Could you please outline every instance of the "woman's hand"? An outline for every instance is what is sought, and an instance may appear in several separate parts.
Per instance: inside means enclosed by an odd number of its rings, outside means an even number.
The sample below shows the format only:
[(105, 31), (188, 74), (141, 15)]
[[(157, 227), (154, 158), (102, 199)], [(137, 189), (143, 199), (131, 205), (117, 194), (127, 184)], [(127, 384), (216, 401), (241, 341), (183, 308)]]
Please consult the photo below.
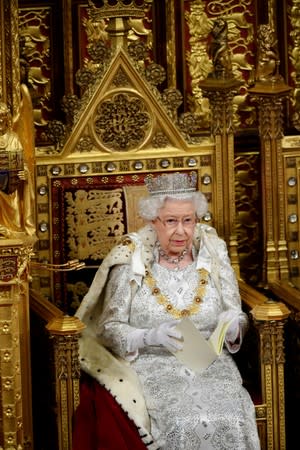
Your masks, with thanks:
[(135, 357), (138, 349), (143, 348), (147, 346), (163, 346), (171, 352), (175, 352), (183, 348), (183, 340), (181, 332), (176, 329), (177, 321), (172, 321), (170, 322), (164, 322), (156, 327), (149, 329), (136, 329), (129, 333), (127, 337), (127, 353), (133, 357)]
[(240, 329), (239, 314), (237, 311), (230, 309), (231, 310), (223, 311), (220, 315), (218, 320), (222, 320), (226, 322), (231, 322), (227, 330), (225, 340), (232, 344), (235, 343), (238, 338), (239, 340), (240, 334)]
[(183, 348), (182, 337), (181, 332), (176, 329), (177, 321), (170, 322), (165, 322), (161, 324), (157, 327), (146, 331), (145, 332), (143, 339), (144, 344), (147, 345), (159, 346), (163, 346), (171, 352), (175, 352)]

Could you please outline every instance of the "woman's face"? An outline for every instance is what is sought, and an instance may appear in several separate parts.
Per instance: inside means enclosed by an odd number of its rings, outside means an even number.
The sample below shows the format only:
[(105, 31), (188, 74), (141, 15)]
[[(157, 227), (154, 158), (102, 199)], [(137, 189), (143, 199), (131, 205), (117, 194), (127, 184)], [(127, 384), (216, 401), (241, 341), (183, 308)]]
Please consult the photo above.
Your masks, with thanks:
[(182, 253), (186, 248), (190, 249), (192, 246), (193, 235), (196, 222), (195, 207), (192, 201), (187, 200), (167, 199), (164, 204), (164, 205), (159, 211), (158, 217), (152, 221), (153, 226), (156, 231), (159, 243), (164, 251), (171, 255), (177, 255)]

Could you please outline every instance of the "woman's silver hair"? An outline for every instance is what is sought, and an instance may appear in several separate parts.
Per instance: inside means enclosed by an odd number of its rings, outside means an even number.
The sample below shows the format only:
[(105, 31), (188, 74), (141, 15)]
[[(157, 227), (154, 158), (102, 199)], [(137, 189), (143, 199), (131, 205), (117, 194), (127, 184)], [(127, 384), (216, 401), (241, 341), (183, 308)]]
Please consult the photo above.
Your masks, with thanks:
[(155, 220), (159, 214), (159, 210), (164, 207), (166, 200), (173, 200), (191, 201), (194, 205), (197, 218), (200, 219), (205, 215), (208, 209), (207, 199), (204, 194), (199, 191), (195, 191), (184, 195), (180, 194), (164, 195), (152, 197), (153, 196), (145, 197), (141, 198), (138, 205), (139, 209), (139, 213), (140, 217), (147, 221)]

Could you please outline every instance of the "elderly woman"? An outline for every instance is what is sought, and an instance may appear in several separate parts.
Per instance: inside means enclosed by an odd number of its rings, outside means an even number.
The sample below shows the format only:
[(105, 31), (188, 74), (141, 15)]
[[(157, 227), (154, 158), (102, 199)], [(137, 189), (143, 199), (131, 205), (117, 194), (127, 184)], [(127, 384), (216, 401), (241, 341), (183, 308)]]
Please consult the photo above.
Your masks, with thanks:
[[(204, 195), (197, 191), (195, 174), (176, 173), (150, 177), (145, 180), (150, 196), (141, 201), (140, 214), (148, 223), (144, 228), (125, 237), (120, 245), (113, 249), (98, 270), (91, 287), (76, 315), (88, 325), (80, 347), (82, 368), (113, 394), (117, 402), (134, 422), (145, 445), (149, 449), (176, 450), (222, 449), (255, 450), (260, 448), (255, 419), (254, 407), (247, 391), (243, 388), (241, 378), (231, 354), (239, 349), (247, 324), (247, 318), (242, 311), (236, 278), (230, 263), (225, 244), (216, 234), (214, 229), (197, 222), (207, 212), (207, 205)], [(225, 337), (225, 344), (221, 355), (204, 370), (195, 372), (181, 363), (176, 356), (176, 352), (180, 352), (184, 344), (182, 335), (176, 325), (187, 315), (205, 338), (209, 338), (222, 316), (232, 319)], [(114, 434), (111, 434), (111, 443), (101, 448), (114, 449)]]

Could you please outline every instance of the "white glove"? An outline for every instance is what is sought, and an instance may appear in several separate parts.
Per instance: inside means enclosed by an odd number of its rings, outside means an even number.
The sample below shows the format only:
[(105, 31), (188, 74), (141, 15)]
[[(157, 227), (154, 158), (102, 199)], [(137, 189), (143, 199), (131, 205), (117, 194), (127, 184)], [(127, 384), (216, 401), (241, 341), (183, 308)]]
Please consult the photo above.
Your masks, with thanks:
[(178, 340), (182, 339), (182, 333), (175, 328), (178, 323), (176, 320), (172, 322), (165, 322), (161, 324), (157, 327), (146, 331), (143, 340), (145, 345), (150, 345), (157, 346), (161, 345), (171, 352), (175, 352), (183, 348), (183, 344)]
[(181, 332), (175, 329), (175, 328), (178, 323), (176, 320), (171, 322), (164, 322), (158, 326), (154, 328), (150, 329), (137, 329), (132, 331), (127, 337), (127, 351), (129, 354), (133, 354), (140, 348), (148, 346), (158, 346), (162, 345), (171, 352), (175, 352), (183, 348), (183, 343), (179, 340), (183, 338)]
[(227, 342), (233, 343), (236, 341), (240, 334), (240, 329), (239, 312), (235, 310), (230, 309), (221, 313), (218, 320), (231, 321), (231, 323), (228, 328), (226, 334), (225, 338)]
[(240, 328), (239, 319), (237, 318), (233, 320), (233, 321), (230, 325), (226, 333), (226, 340), (230, 342), (231, 343), (235, 343), (238, 338), (240, 335)]

